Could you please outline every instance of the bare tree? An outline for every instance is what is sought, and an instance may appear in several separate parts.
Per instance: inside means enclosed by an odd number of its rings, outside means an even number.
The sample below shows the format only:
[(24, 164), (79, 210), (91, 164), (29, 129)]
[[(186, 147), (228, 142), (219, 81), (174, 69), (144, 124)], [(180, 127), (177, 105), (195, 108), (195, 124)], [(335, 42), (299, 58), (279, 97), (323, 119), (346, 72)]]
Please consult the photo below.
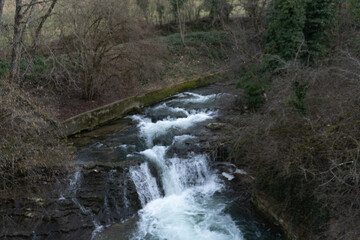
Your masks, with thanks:
[(31, 0), (27, 3), (23, 3), (23, 0), (16, 0), (15, 3), (16, 3), (14, 20), (12, 49), (11, 58), (10, 83), (17, 82), (21, 86), (23, 82), (24, 75), (21, 75), (20, 70), (20, 62), (23, 56), (22, 57), (24, 46), (24, 40), (29, 26), (31, 22), (33, 22), (35, 18), (34, 15), (35, 8), (40, 5), (51, 3), (48, 9), (44, 15), (40, 17), (40, 21), (36, 29), (34, 38), (32, 55), (34, 56), (29, 62), (27, 69), (31, 69), (33, 59), (35, 58), (38, 42), (39, 37), (44, 24), (50, 15), (57, 1), (58, 0), (49, 0), (51, 1), (43, 0), (44, 1)]
[(96, 95), (100, 93), (108, 81), (118, 75), (119, 67), (116, 62), (124, 56), (124, 48), (123, 44), (131, 40), (140, 38), (142, 30), (138, 29), (135, 19), (128, 15), (129, 11), (124, 11), (127, 7), (127, 1), (105, 0), (74, 1), (70, 2), (72, 7), (68, 8), (69, 2), (62, 10), (58, 20), (60, 24), (61, 34), (61, 45), (66, 54), (63, 66), (68, 69), (66, 79), (76, 79), (71, 82), (77, 82), (82, 91), (83, 97), (87, 100), (93, 100)]
[(270, 0), (240, 0), (240, 4), (246, 12), (250, 18), (254, 27), (256, 33), (259, 33), (261, 29), (263, 26), (263, 22), (265, 15), (265, 11), (268, 6), (270, 2)]
[(159, 0), (157, 0), (156, 5), (156, 9), (157, 13), (160, 26), (162, 26), (164, 18), (165, 11), (165, 7), (163, 3)]
[[(20, 62), (22, 50), (22, 44), (23, 40), (22, 36), (26, 29), (28, 25), (28, 21), (30, 20), (30, 17), (27, 18), (24, 26), (23, 29), (21, 28), (22, 22), (26, 13), (28, 12), (31, 7), (27, 7), (23, 12), (23, 7), (22, 0), (16, 0), (15, 2), (16, 4), (14, 22), (13, 43), (11, 56), (11, 60), (10, 81), (11, 83), (20, 81)], [(31, 3), (33, 2), (32, 0)]]
[(178, 23), (180, 37), (182, 42), (183, 46), (187, 46), (185, 44), (185, 20), (183, 14), (184, 5), (187, 0), (171, 0), (171, 5), (174, 18), (174, 21)]
[[(183, 19), (182, 18), (181, 9), (180, 9), (181, 7), (179, 3), (179, 0), (176, 0), (177, 16), (178, 23), (180, 36), (181, 37), (181, 41), (184, 47), (185, 45), (186, 47), (185, 40), (185, 23)], [(183, 3), (182, 4), (183, 6)]]
[(41, 32), (42, 29), (46, 20), (50, 17), (53, 10), (57, 2), (57, 0), (52, 0), (50, 5), (45, 14), (44, 15), (40, 17), (40, 21), (35, 31), (31, 52), (31, 57), (29, 61), (28, 65), (23, 75), (23, 77), (27, 75), (26, 74), (30, 72), (32, 68), (34, 60), (35, 59), (38, 47), (39, 39)]
[(149, 4), (149, 0), (136, 0), (137, 5), (138, 5), (142, 12), (145, 18), (147, 23), (149, 22), (148, 11)]
[(230, 14), (233, 8), (233, 4), (230, 3), (229, 0), (205, 0), (203, 6), (203, 7), (209, 11), (209, 16), (211, 20), (213, 26), (216, 22), (220, 22), (223, 26), (226, 22), (228, 22)]
[(1, 29), (2, 21), (2, 17), (3, 11), (5, 0), (0, 0), (0, 27)]

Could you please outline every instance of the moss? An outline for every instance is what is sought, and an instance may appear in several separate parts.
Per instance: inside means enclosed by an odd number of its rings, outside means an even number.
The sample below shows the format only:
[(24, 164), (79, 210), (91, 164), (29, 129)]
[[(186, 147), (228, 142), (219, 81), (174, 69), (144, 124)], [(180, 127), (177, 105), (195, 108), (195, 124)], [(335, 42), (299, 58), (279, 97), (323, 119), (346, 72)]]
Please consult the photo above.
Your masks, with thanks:
[(110, 104), (73, 117), (62, 122), (62, 132), (63, 136), (70, 136), (86, 130), (92, 130), (100, 126), (120, 118), (123, 117), (134, 109), (155, 103), (181, 92), (208, 85), (216, 81), (218, 77), (224, 74), (221, 72), (201, 77), (190, 81), (183, 82), (163, 89), (153, 91), (143, 95), (128, 98)]

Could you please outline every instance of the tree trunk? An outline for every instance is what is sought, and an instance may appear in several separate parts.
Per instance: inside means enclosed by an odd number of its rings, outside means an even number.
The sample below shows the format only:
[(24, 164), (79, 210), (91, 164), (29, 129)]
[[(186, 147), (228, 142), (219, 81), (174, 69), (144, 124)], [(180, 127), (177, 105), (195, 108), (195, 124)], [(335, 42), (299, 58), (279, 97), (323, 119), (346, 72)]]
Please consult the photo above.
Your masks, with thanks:
[(23, 16), (21, 12), (22, 8), (22, 0), (16, 0), (16, 7), (14, 21), (13, 45), (12, 49), (11, 60), (10, 82), (12, 83), (15, 82), (19, 82), (20, 76), (19, 77), (20, 71), (20, 61), (22, 49), (21, 36), (21, 22), (23, 18)]
[(33, 68), (33, 63), (36, 56), (40, 34), (43, 26), (45, 22), (51, 14), (57, 2), (57, 0), (52, 0), (52, 2), (47, 11), (41, 18), (41, 20), (35, 32), (35, 34), (33, 42), (32, 50), (31, 54), (31, 58), (27, 67), (25, 71), (23, 76), (25, 77), (27, 73), (31, 72), (32, 66)]
[(181, 12), (179, 7), (179, 3), (178, 0), (176, 1), (177, 5), (177, 15), (179, 27), (179, 31), (181, 40), (183, 46), (186, 47), (185, 42), (185, 29), (184, 29), (185, 27), (183, 22), (181, 18)]
[[(24, 5), (22, 4), (22, 0), (15, 0), (16, 5), (15, 12), (14, 23), (13, 42), (11, 58), (10, 83), (17, 82), (21, 88), (22, 87), (23, 79), (20, 75), (20, 63), (22, 56), (23, 42), (25, 35), (27, 29), (30, 23), (35, 8), (36, 0), (31, 0), (29, 4), (26, 5), (26, 8), (23, 9)], [(25, 14), (28, 17), (24, 18)]]
[(1, 31), (2, 21), (2, 17), (3, 11), (5, 0), (0, 0), (0, 29)]

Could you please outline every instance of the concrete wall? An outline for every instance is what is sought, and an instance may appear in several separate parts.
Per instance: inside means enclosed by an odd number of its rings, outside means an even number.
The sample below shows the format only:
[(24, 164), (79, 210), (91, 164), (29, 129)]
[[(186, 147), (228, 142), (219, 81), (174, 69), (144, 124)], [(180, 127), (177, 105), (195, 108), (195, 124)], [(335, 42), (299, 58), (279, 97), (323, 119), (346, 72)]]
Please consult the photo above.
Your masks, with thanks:
[(72, 117), (66, 120), (61, 123), (62, 135), (65, 136), (69, 136), (88, 130), (92, 130), (100, 126), (125, 116), (126, 114), (135, 109), (158, 102), (164, 99), (179, 93), (214, 83), (224, 73), (220, 72), (177, 84), (163, 89), (157, 90), (144, 94), (120, 100), (112, 103)]

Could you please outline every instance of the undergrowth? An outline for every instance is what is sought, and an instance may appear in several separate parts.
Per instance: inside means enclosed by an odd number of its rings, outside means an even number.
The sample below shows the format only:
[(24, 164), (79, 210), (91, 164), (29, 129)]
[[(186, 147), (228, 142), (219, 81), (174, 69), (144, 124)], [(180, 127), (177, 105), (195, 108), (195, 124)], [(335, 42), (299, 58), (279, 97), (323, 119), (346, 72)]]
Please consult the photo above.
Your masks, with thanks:
[(237, 164), (245, 164), (253, 168), (256, 173), (256, 180), (255, 189), (275, 199), (280, 215), (286, 216), (286, 220), (296, 226), (298, 236), (302, 239), (312, 239), (314, 235), (324, 239), (355, 239), (360, 230), (360, 171), (357, 166), (360, 162), (359, 146), (360, 140), (359, 124), (360, 110), (357, 106), (360, 102), (358, 91), (360, 89), (359, 72), (356, 66), (360, 63), (360, 59), (347, 52), (340, 52), (320, 67), (306, 67), (302, 65), (292, 64), (286, 66), (267, 91), (267, 100), (261, 108), (256, 113), (244, 115), (239, 119), (238, 139), (235, 144)]
[[(198, 56), (200, 55), (208, 57), (209, 59), (220, 60), (224, 60), (228, 59), (229, 55), (229, 50), (233, 43), (230, 35), (225, 31), (212, 31), (208, 32), (193, 32), (185, 34), (185, 44), (188, 51), (194, 56)], [(179, 53), (184, 50), (179, 33), (171, 35), (167, 37), (168, 41), (168, 49), (173, 53)]]
[(30, 186), (40, 181), (44, 181), (53, 180), (54, 176), (67, 172), (67, 161), (73, 157), (65, 142), (60, 141), (57, 123), (51, 119), (43, 109), (38, 106), (27, 93), (10, 85), (4, 79), (0, 85), (0, 173), (1, 177), (0, 184), (0, 192), (10, 192), (20, 185), (25, 185)]

